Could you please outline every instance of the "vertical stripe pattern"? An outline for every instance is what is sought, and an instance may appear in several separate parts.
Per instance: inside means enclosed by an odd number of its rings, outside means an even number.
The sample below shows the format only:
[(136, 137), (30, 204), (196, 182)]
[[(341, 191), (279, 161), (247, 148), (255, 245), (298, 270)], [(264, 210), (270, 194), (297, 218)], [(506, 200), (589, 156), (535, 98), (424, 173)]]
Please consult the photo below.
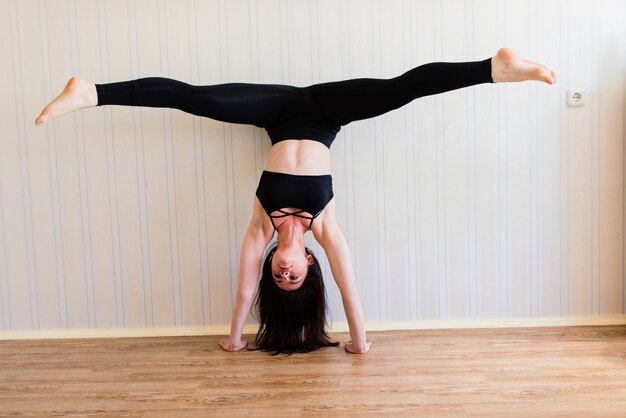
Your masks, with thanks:
[[(419, 100), (387, 115), (345, 126), (331, 149), (338, 220), (349, 244), (367, 321), (420, 319), (613, 315), (626, 313), (624, 214), (626, 83), (626, 1), (498, 0), (267, 0), (262, 5), (251, 0), (76, 1), (0, 0), (1, 108), (0, 175), (0, 330), (27, 330), (63, 328), (227, 325), (236, 291), (239, 250), (251, 212), (254, 193), (270, 144), (263, 130), (197, 118), (178, 111), (113, 107), (90, 109), (56, 119), (43, 129), (32, 124), (37, 112), (77, 73), (93, 82), (106, 82), (148, 76), (167, 76), (194, 84), (252, 82), (302, 85), (355, 77), (393, 77), (423, 62), (485, 59), (503, 45), (554, 68), (560, 78), (556, 87), (533, 83), (479, 86)], [(311, 237), (306, 237), (324, 265), (333, 320), (346, 320), (326, 259)], [(586, 90), (586, 105), (577, 109), (565, 106), (566, 91), (573, 87)]]

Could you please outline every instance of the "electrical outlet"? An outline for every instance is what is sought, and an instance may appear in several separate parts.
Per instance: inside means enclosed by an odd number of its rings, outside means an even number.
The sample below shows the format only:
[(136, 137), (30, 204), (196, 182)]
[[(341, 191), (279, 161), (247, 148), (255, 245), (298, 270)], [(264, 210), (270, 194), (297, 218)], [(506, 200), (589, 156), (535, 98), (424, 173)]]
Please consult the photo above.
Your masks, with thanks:
[(570, 107), (580, 107), (585, 105), (586, 93), (584, 89), (578, 88), (572, 88), (567, 91), (567, 105)]

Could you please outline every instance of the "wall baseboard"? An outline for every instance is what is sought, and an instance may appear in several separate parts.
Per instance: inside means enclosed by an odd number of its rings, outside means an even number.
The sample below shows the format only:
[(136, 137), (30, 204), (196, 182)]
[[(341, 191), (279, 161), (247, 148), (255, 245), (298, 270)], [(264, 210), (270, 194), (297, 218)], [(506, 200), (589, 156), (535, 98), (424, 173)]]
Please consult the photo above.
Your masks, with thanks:
[[(366, 331), (419, 330), (444, 329), (478, 329), (546, 327), (577, 326), (595, 326), (626, 325), (626, 315), (617, 315), (613, 316), (565, 317), (470, 319), (421, 320), (417, 321), (390, 321), (366, 322)], [(70, 339), (113, 338), (163, 337), (174, 336), (205, 336), (228, 335), (230, 331), (229, 325), (210, 326), (134, 328), (49, 329), (8, 331), (0, 331), (0, 340)], [(338, 322), (331, 325), (330, 332), (348, 332), (348, 325), (344, 322)], [(255, 334), (259, 327), (255, 324), (249, 324), (244, 327), (244, 334)]]

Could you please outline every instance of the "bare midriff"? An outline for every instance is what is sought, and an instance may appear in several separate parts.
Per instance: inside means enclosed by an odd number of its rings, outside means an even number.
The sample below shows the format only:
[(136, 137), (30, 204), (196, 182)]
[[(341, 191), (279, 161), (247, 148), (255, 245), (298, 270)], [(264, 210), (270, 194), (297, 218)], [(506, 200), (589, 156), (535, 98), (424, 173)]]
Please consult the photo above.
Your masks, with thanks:
[(311, 140), (284, 140), (276, 144), (271, 148), (265, 170), (274, 172), (301, 175), (321, 175), (330, 174), (330, 150), (323, 144), (319, 142)]

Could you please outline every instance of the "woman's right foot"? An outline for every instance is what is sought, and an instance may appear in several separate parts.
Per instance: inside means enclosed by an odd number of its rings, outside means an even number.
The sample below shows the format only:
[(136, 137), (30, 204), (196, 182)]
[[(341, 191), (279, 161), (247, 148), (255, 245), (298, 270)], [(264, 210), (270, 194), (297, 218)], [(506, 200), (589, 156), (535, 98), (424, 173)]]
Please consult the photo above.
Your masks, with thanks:
[(35, 125), (43, 126), (53, 117), (76, 111), (84, 108), (97, 106), (97, 92), (94, 84), (89, 83), (79, 77), (73, 76), (69, 81), (61, 93), (51, 102), (45, 107), (35, 121)]

